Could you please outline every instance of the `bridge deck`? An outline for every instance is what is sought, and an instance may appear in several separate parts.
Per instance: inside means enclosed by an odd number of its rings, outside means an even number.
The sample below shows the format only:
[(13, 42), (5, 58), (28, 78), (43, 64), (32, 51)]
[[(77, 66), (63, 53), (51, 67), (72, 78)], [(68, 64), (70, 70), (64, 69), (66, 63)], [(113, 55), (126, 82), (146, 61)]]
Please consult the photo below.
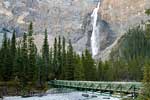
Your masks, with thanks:
[(127, 93), (134, 93), (139, 94), (142, 87), (142, 83), (138, 82), (106, 82), (90, 81), (75, 81), (59, 80), (52, 80), (54, 81), (50, 81), (49, 84), (60, 87), (76, 88), (77, 89), (85, 89), (89, 90), (102, 91), (118, 92)]

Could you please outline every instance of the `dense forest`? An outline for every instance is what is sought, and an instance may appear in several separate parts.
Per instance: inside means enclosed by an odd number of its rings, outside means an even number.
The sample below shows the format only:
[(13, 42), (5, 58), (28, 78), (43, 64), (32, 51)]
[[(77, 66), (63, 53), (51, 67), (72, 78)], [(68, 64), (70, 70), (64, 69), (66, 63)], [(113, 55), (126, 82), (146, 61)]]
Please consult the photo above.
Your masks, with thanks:
[(28, 29), (28, 33), (24, 33), (23, 38), (18, 40), (16, 38), (15, 31), (14, 31), (11, 39), (7, 38), (7, 34), (4, 34), (4, 36), (2, 46), (0, 50), (0, 81), (5, 82), (9, 82), (18, 81), (20, 84), (22, 88), (28, 87), (31, 86), (36, 86), (40, 87), (44, 86), (47, 81), (50, 80), (56, 79), (67, 80), (97, 80), (97, 76), (96, 67), (94, 60), (92, 56), (88, 50), (85, 50), (85, 52), (83, 52), (82, 56), (78, 55), (73, 49), (71, 42), (71, 39), (67, 44), (64, 37), (57, 37), (54, 42), (53, 47), (49, 48), (49, 46), (47, 34), (48, 34), (46, 29), (45, 32), (45, 37), (42, 48), (41, 47), (41, 52), (37, 52), (37, 48), (35, 44), (34, 43), (33, 33), (34, 33), (32, 24), (31, 22)]
[[(145, 32), (142, 28), (136, 27), (127, 31), (123, 38), (118, 50), (120, 52), (113, 55), (114, 52), (111, 53), (112, 57), (109, 61), (103, 62), (101, 61), (97, 62), (93, 59), (91, 54), (87, 49), (81, 54), (83, 55), (78, 55), (73, 49), (71, 42), (71, 40), (67, 44), (64, 37), (59, 37), (55, 39), (53, 47), (49, 48), (47, 33), (47, 30), (45, 30), (45, 37), (41, 51), (43, 52), (38, 52), (35, 44), (34, 43), (34, 39), (32, 35), (33, 33), (33, 27), (31, 22), (29, 28), (28, 33), (24, 33), (23, 39), (16, 41), (15, 30), (13, 34), (12, 39), (8, 39), (6, 34), (4, 34), (3, 44), (0, 50), (0, 72), (0, 81), (11, 81), (17, 78), (21, 83), (25, 85), (29, 82), (37, 83), (41, 85), (45, 83), (46, 81), (55, 79), (68, 80), (76, 80), (99, 81), (141, 81), (143, 77), (143, 66), (145, 63), (145, 59), (148, 59), (150, 56), (149, 50), (150, 44), (149, 40), (145, 34)], [(120, 54), (116, 57), (116, 54)]]

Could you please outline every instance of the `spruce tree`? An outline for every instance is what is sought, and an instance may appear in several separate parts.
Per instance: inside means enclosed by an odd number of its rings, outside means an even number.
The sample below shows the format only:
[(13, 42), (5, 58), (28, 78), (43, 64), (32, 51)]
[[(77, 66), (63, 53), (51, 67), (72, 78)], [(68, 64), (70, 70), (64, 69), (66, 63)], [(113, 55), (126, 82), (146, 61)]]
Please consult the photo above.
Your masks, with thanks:
[(57, 54), (58, 66), (58, 75), (57, 73), (59, 80), (61, 77), (62, 71), (61, 73), (62, 69), (62, 56), (61, 58), (62, 54), (62, 48), (61, 41), (61, 37), (59, 35), (58, 39), (58, 43), (57, 46), (58, 50)]
[(53, 57), (53, 68), (52, 69), (54, 73), (56, 79), (57, 77), (58, 79), (57, 73), (58, 75), (58, 69), (59, 71), (58, 67), (58, 63), (57, 54), (58, 49), (57, 46), (57, 39), (56, 37), (54, 41), (54, 45), (53, 54), (54, 52)]
[[(23, 65), (22, 66), (18, 66), (20, 70), (20, 74), (22, 83), (25, 85), (28, 80), (29, 82), (29, 65), (28, 50), (28, 44), (27, 37), (27, 33), (24, 33), (22, 42), (21, 47), (21, 51), (19, 47), (18, 48), (18, 52), (17, 50), (18, 54), (18, 58), (19, 62), (18, 61), (19, 65)], [(21, 61), (19, 60), (22, 59)]]
[(0, 81), (2, 81), (3, 77), (2, 79), (3, 74), (2, 76), (3, 66), (3, 60), (2, 53), (2, 49), (0, 47)]
[(143, 91), (144, 92), (143, 95), (143, 100), (149, 100), (150, 96), (150, 63), (148, 62), (147, 61), (144, 67), (144, 75), (143, 82), (144, 86)]
[(47, 34), (47, 30), (45, 28), (45, 37), (43, 46), (42, 50), (42, 54), (44, 61), (44, 65), (43, 68), (44, 66), (45, 77), (45, 81), (48, 80), (49, 66), (49, 47)]
[(73, 58), (73, 48), (71, 42), (71, 40), (69, 40), (69, 45), (67, 49), (68, 49), (67, 52), (67, 64), (65, 72), (66, 74), (65, 75), (65, 79), (68, 80), (74, 80), (74, 67), (73, 63), (74, 65)]
[(86, 48), (84, 58), (84, 68), (85, 76), (85, 80), (90, 81), (95, 81), (96, 79), (96, 68), (94, 60), (92, 57), (92, 56), (88, 50)]
[(37, 69), (37, 74), (36, 72), (37, 76), (37, 78), (36, 76), (38, 84), (36, 85), (40, 88), (42, 88), (43, 84), (44, 86), (45, 80), (45, 63), (43, 62), (45, 62), (43, 58), (43, 56), (42, 58), (39, 54), (37, 57), (36, 63)]
[(54, 79), (54, 74), (52, 69), (53, 65), (53, 50), (51, 46), (49, 53), (49, 70), (48, 77), (50, 80)]
[(103, 70), (103, 65), (102, 61), (99, 61), (98, 65), (97, 74), (97, 80), (99, 81), (103, 81), (102, 78), (103, 73), (104, 75)]
[(82, 61), (79, 55), (75, 54), (74, 55), (74, 80), (83, 80), (81, 81), (85, 80), (84, 71), (84, 69), (82, 65)]
[(9, 81), (10, 80), (12, 79), (13, 67), (12, 57), (11, 50), (11, 40), (9, 39), (7, 39), (7, 47), (8, 45), (7, 50), (7, 55), (6, 53), (7, 57), (7, 60), (5, 61), (6, 65), (4, 66), (8, 68), (6, 68), (7, 70), (6, 71), (6, 75), (8, 75), (7, 78), (4, 78)]
[(14, 30), (11, 41), (11, 51), (12, 59), (15, 59), (16, 49), (16, 34)]
[(32, 35), (33, 35), (33, 29), (32, 22), (31, 22), (28, 29), (28, 54), (29, 64), (28, 69), (29, 69), (28, 73), (29, 77), (29, 80), (34, 81), (35, 81), (35, 77), (36, 73), (35, 75), (36, 71), (36, 52), (37, 54), (36, 45), (34, 43), (34, 39)]
[[(144, 71), (143, 84), (144, 84), (143, 93), (142, 99), (145, 100), (149, 100), (150, 98), (150, 61), (148, 60), (147, 60), (144, 66)], [(146, 33), (149, 34), (150, 34), (150, 20), (149, 23), (147, 25)], [(150, 9), (148, 9), (147, 11), (146, 9), (146, 13), (149, 17), (150, 13)], [(149, 46), (150, 48), (150, 45), (148, 45)], [(148, 41), (149, 43), (149, 40)]]
[(62, 64), (61, 73), (62, 71), (61, 75), (61, 79), (65, 79), (65, 75), (66, 67), (66, 42), (65, 44), (66, 40), (65, 42), (65, 37), (63, 37), (62, 44)]
[[(12, 70), (13, 70), (15, 66), (14, 65), (16, 57), (16, 50), (17, 52), (16, 47), (16, 34), (14, 30), (12, 37), (11, 42), (10, 54), (11, 52), (11, 60)], [(14, 73), (13, 74), (14, 76)]]
[(10, 62), (11, 58), (10, 49), (10, 40), (7, 39), (7, 35), (5, 32), (3, 39), (2, 48), (1, 49), (2, 55), (1, 53), (2, 59), (2, 77), (4, 81), (9, 81), (10, 79), (11, 74), (12, 76), (12, 67)]
[[(22, 78), (24, 75), (22, 75), (23, 74), (23, 70), (24, 68), (23, 68), (23, 59), (22, 59), (23, 57), (22, 57), (22, 52), (21, 52), (21, 44), (20, 43), (17, 44), (16, 53), (15, 55), (14, 63), (13, 64), (14, 67), (13, 67), (13, 76), (15, 78), (15, 77), (18, 77), (19, 79), (21, 79), (22, 82)], [(19, 41), (20, 42), (20, 41)]]

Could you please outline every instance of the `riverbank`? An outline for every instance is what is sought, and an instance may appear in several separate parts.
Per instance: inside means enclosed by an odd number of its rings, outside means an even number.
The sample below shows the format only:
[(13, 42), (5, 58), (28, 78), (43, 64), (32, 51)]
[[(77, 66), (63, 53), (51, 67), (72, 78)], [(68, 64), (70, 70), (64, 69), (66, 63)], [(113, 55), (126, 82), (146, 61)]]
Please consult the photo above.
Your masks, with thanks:
[(41, 95), (45, 94), (46, 90), (47, 92), (48, 86), (47, 88), (45, 84), (43, 87), (37, 87), (36, 85), (30, 84), (26, 86), (24, 86), (17, 82), (11, 81), (7, 82), (0, 82), (0, 98), (4, 97), (5, 96), (20, 96), (29, 97), (37, 95)]

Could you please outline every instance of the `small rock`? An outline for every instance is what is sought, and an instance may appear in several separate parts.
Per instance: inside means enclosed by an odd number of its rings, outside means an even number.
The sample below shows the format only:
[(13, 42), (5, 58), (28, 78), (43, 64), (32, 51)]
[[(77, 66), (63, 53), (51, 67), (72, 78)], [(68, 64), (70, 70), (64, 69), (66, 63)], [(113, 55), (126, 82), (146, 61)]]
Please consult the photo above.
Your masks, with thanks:
[(103, 99), (110, 99), (110, 97), (103, 97)]
[(95, 95), (90, 96), (93, 98), (94, 98), (98, 97)]
[(82, 94), (83, 97), (89, 97), (89, 94)]

